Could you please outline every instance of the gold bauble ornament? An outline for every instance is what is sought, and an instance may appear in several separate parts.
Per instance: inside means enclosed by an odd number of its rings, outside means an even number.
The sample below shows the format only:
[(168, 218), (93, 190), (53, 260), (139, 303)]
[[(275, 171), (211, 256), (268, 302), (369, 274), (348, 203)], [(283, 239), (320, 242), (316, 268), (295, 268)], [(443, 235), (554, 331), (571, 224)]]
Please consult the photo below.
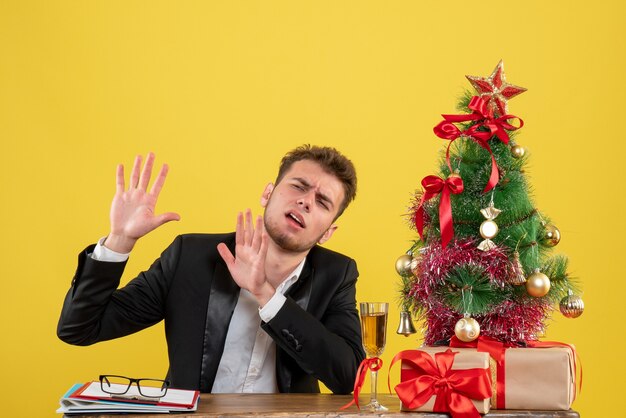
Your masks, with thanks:
[(457, 338), (461, 341), (466, 342), (470, 342), (476, 340), (480, 334), (480, 325), (473, 317), (465, 316), (457, 321), (454, 332)]
[(560, 301), (559, 306), (561, 312), (565, 317), (570, 318), (576, 318), (580, 316), (584, 311), (584, 303), (581, 297), (573, 294), (571, 290), (568, 291), (568, 296), (565, 297)]
[(559, 229), (555, 226), (551, 224), (545, 224), (544, 227), (543, 239), (542, 240), (545, 244), (552, 247), (555, 246), (560, 242), (561, 236)]
[(511, 153), (513, 157), (518, 159), (524, 157), (525, 153), (525, 149), (522, 146), (518, 145), (513, 145), (511, 148)]
[(396, 270), (399, 275), (404, 276), (411, 274), (411, 264), (413, 260), (412, 256), (408, 254), (403, 254), (396, 260), (395, 267)]
[(485, 239), (490, 239), (494, 238), (497, 234), (499, 229), (498, 230), (498, 225), (492, 220), (486, 220), (482, 222), (482, 223), (479, 230), (481, 236)]
[(543, 273), (537, 268), (526, 280), (526, 287), (527, 291), (531, 296), (539, 298), (545, 296), (549, 292), (551, 284), (548, 276)]

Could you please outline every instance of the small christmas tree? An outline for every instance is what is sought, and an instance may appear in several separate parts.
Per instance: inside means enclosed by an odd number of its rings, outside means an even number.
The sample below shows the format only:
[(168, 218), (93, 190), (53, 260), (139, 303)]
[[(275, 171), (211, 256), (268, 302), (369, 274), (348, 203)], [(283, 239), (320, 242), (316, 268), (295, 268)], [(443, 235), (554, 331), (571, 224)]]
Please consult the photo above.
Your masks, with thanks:
[(404, 310), (412, 312), (426, 324), (425, 343), (429, 345), (446, 343), (454, 334), (462, 341), (473, 341), (479, 334), (512, 344), (537, 340), (544, 332), (544, 323), (558, 301), (564, 316), (577, 317), (582, 313), (584, 306), (567, 271), (567, 257), (550, 254), (560, 239), (560, 231), (532, 203), (524, 170), (527, 157), (525, 150), (515, 142), (517, 130), (523, 126), (523, 119), (508, 113), (507, 101), (527, 89), (506, 83), (502, 60), (489, 77), (466, 76), (477, 91), (473, 94), (468, 92), (460, 101), (458, 108), (464, 114), (448, 115), (433, 129), (437, 136), (449, 141), (440, 164), (440, 174), (427, 176), (422, 181), (423, 190), (416, 191), (411, 207), (411, 224), (419, 234), (411, 248), (396, 261), (396, 268), (402, 279), (401, 297)]

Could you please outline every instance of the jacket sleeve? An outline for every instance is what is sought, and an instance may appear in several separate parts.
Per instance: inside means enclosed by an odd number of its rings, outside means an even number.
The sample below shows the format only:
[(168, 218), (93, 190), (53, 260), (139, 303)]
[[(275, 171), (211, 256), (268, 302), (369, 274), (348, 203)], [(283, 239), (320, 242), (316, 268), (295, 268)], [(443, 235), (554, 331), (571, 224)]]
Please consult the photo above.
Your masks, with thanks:
[(87, 345), (128, 335), (155, 324), (163, 319), (167, 295), (180, 253), (181, 241), (179, 236), (161, 255), (147, 271), (141, 273), (124, 287), (117, 289), (126, 263), (104, 262), (93, 259), (87, 254), (94, 250), (92, 245), (79, 255), (78, 267), (69, 290), (65, 298), (57, 328), (57, 336), (65, 342), (75, 345)]
[[(300, 307), (292, 298), (288, 297), (284, 305), (269, 323), (261, 323), (264, 330), (270, 334), (278, 346), (288, 353), (304, 371), (314, 376), (321, 381), (335, 394), (346, 394), (352, 392), (358, 366), (365, 357), (362, 345), (360, 322), (356, 306), (356, 283), (358, 274), (355, 261), (350, 259), (345, 268), (343, 279), (330, 300), (320, 319)], [(316, 289), (323, 292), (327, 289)]]

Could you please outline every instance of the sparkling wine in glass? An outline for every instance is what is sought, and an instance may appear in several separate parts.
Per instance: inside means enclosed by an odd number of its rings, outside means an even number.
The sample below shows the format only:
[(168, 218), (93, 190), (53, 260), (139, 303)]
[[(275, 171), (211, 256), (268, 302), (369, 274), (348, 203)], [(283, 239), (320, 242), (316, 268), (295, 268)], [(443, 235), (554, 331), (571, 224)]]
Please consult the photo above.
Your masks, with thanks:
[[(383, 353), (386, 342), (386, 330), (388, 311), (388, 303), (382, 302), (364, 302), (360, 304), (360, 312), (363, 341), (363, 346), (367, 356), (371, 358), (378, 357)], [(371, 397), (370, 401), (365, 407), (372, 411), (384, 411), (388, 409), (380, 404), (377, 399), (377, 371), (371, 370)]]

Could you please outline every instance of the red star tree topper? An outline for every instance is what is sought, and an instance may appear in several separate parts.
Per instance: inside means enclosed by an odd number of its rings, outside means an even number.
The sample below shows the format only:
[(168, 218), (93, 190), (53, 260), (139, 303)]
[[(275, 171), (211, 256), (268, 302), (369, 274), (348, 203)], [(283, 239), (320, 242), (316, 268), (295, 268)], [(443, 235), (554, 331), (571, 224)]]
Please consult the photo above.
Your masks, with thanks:
[(487, 101), (490, 109), (498, 116), (502, 116), (507, 114), (507, 101), (512, 98), (526, 91), (526, 88), (513, 85), (506, 82), (502, 59), (489, 77), (479, 77), (466, 75), (467, 78), (477, 91), (480, 96)]

